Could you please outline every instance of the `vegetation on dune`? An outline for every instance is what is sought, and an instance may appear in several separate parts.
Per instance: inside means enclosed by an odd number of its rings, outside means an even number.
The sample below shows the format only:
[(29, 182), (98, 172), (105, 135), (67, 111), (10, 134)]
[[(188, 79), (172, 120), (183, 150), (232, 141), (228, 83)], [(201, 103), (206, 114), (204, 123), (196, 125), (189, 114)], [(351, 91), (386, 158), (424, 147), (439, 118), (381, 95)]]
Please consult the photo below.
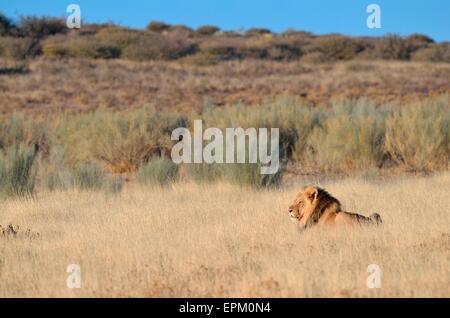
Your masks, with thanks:
[(227, 60), (245, 59), (298, 60), (320, 63), (354, 59), (389, 59), (402, 60), (417, 59), (435, 62), (448, 62), (449, 44), (436, 44), (431, 38), (421, 34), (413, 34), (407, 37), (390, 34), (382, 38), (348, 37), (334, 34), (318, 36), (303, 31), (289, 30), (281, 34), (276, 34), (265, 28), (252, 28), (244, 32), (222, 31), (218, 27), (211, 25), (201, 26), (195, 30), (182, 25), (172, 25), (159, 21), (151, 21), (145, 30), (137, 30), (107, 24), (103, 25), (89, 24), (85, 25), (79, 30), (69, 32), (62, 19), (48, 17), (24, 16), (16, 25), (4, 15), (0, 15), (0, 56), (22, 59), (42, 55), (49, 57), (96, 58), (104, 59), (113, 58), (121, 58), (135, 60), (174, 60), (190, 56), (187, 61), (197, 64), (209, 64)]
[[(208, 106), (200, 113), (188, 116), (175, 113), (164, 113), (151, 108), (145, 108), (120, 112), (97, 111), (89, 114), (55, 114), (32, 120), (18, 114), (0, 121), (0, 147), (3, 154), (2, 176), (14, 174), (18, 177), (2, 177), (2, 186), (6, 192), (33, 192), (35, 172), (31, 167), (35, 157), (27, 153), (14, 152), (14, 156), (8, 155), (13, 148), (35, 147), (40, 151), (38, 173), (41, 185), (51, 190), (77, 187), (81, 189), (115, 188), (114, 181), (108, 175), (133, 174), (144, 184), (168, 184), (181, 178), (204, 182), (223, 180), (236, 184), (266, 187), (278, 185), (287, 165), (297, 166), (301, 171), (308, 172), (349, 174), (361, 171), (386, 168), (414, 172), (429, 172), (447, 170), (450, 162), (450, 116), (448, 95), (437, 99), (400, 106), (393, 105), (377, 106), (365, 99), (337, 101), (332, 107), (310, 107), (299, 104), (295, 99), (285, 98), (251, 107), (240, 104), (222, 107)], [(195, 119), (203, 119), (203, 127), (234, 128), (279, 128), (280, 168), (277, 174), (268, 176), (261, 175), (259, 164), (183, 164), (181, 169), (170, 161), (171, 148), (177, 141), (171, 140), (171, 132), (178, 127), (192, 128)], [(17, 188), (13, 183), (17, 178), (23, 186)]]

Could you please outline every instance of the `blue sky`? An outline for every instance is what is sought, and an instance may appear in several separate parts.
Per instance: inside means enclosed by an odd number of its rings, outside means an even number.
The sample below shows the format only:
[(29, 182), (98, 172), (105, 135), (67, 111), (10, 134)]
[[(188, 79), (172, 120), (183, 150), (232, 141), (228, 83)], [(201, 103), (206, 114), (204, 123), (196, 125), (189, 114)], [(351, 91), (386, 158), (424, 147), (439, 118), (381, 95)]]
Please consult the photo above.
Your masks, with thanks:
[[(174, 24), (184, 24), (195, 28), (204, 24), (213, 24), (227, 30), (246, 29), (253, 27), (265, 27), (277, 32), (292, 28), (308, 31), (319, 34), (328, 33), (341, 33), (351, 35), (369, 35), (376, 36), (388, 33), (397, 33), (405, 35), (417, 32), (426, 34), (438, 41), (450, 41), (450, 1), (446, 0), (345, 0), (310, 0), (306, 1), (294, 0), (140, 0), (115, 1), (111, 0), (0, 0), (0, 11), (12, 18), (17, 18), (21, 15), (33, 15), (66, 16), (66, 6), (72, 3), (80, 5), (83, 20), (90, 22), (113, 22), (133, 27), (142, 28), (151, 20), (165, 21)], [(367, 15), (366, 8), (371, 2), (381, 5), (381, 29), (368, 29), (366, 25)]]

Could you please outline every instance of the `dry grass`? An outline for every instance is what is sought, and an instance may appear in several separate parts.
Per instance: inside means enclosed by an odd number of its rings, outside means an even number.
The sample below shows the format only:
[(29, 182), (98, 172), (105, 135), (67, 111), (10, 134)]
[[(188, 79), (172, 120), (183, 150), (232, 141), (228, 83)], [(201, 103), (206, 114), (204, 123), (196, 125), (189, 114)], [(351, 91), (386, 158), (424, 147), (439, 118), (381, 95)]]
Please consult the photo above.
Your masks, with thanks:
[(241, 103), (248, 105), (256, 105), (265, 100), (287, 95), (297, 97), (307, 105), (327, 104), (336, 99), (349, 99), (365, 97), (379, 104), (392, 102), (406, 104), (422, 99), (450, 93), (450, 63), (441, 63), (352, 61), (317, 65), (295, 62), (255, 61), (251, 60), (228, 62), (223, 62), (213, 66), (195, 66), (181, 62), (136, 62), (117, 60), (84, 60), (78, 59), (57, 61), (41, 59), (20, 63), (0, 60), (0, 112), (8, 115), (15, 111), (23, 110), (34, 114), (56, 110), (85, 111), (100, 108), (106, 108), (114, 110), (125, 110), (150, 104), (162, 110), (176, 110), (190, 113), (192, 109), (201, 110), (206, 103), (218, 105)]
[[(141, 187), (133, 183), (116, 195), (100, 192), (41, 192), (34, 200), (9, 199), (1, 203), (0, 223), (4, 227), (10, 223), (21, 226), (17, 234), (11, 229), (0, 233), (0, 296), (201, 296), (274, 296), (379, 297), (383, 296), (450, 297), (450, 229), (449, 198), (450, 174), (443, 174), (435, 177), (380, 180), (349, 179), (338, 182), (321, 183), (340, 199), (349, 211), (380, 212), (384, 220), (382, 228), (326, 231), (315, 230), (299, 233), (289, 218), (286, 210), (301, 181), (279, 190), (256, 191), (220, 183), (204, 185), (177, 183), (170, 187)], [(82, 273), (82, 289), (66, 288), (66, 267), (72, 263), (80, 264)], [(366, 288), (367, 265), (377, 263), (383, 272), (381, 289)], [(27, 227), (31, 232), (22, 232)]]

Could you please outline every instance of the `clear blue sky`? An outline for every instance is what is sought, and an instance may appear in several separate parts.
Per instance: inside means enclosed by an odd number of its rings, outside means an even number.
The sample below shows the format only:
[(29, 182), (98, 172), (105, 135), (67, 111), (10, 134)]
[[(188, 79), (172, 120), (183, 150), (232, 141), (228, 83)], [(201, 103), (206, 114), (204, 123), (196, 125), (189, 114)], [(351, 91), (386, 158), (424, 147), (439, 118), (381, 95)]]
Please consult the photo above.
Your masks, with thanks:
[[(319, 34), (328, 33), (341, 33), (351, 35), (380, 35), (386, 33), (397, 33), (405, 35), (417, 32), (426, 34), (438, 41), (450, 41), (450, 0), (310, 0), (306, 1), (296, 0), (135, 0), (120, 1), (107, 0), (0, 0), (0, 11), (15, 19), (22, 15), (66, 16), (66, 6), (72, 2), (80, 5), (83, 20), (90, 22), (113, 22), (142, 29), (151, 20), (159, 20), (174, 24), (184, 24), (195, 28), (204, 24), (213, 24), (227, 30), (255, 27), (265, 27), (277, 32), (292, 28), (308, 31)], [(382, 28), (380, 30), (368, 29), (366, 25), (367, 14), (366, 8), (371, 2), (381, 5)]]

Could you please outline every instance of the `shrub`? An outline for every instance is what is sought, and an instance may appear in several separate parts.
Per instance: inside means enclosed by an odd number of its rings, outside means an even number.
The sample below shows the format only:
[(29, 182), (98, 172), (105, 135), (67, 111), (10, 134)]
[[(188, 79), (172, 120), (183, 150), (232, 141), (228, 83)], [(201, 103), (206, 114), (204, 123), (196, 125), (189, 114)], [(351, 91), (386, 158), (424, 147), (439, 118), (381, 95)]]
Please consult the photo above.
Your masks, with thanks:
[(406, 38), (408, 42), (419, 44), (430, 44), (435, 42), (434, 40), (426, 35), (416, 33), (410, 35)]
[(48, 155), (49, 147), (49, 127), (45, 123), (25, 118), (22, 114), (16, 114), (11, 117), (0, 121), (0, 149), (5, 150), (12, 147), (18, 147), (22, 145), (29, 147), (37, 147), (44, 155)]
[(146, 163), (154, 156), (162, 156), (170, 154), (172, 143), (170, 136), (173, 129), (187, 125), (187, 121), (184, 117), (173, 114), (165, 114), (150, 110), (142, 110), (131, 112), (125, 116), (122, 114), (114, 114), (102, 112), (98, 112), (90, 118), (85, 129), (87, 134), (90, 138), (88, 143), (89, 151), (93, 157), (106, 163), (109, 169), (114, 173), (133, 172), (137, 170), (141, 165)]
[(154, 32), (158, 32), (159, 33), (170, 29), (171, 26), (170, 25), (163, 22), (157, 21), (151, 21), (147, 26), (147, 30)]
[(264, 28), (252, 28), (248, 30), (247, 30), (245, 34), (245, 35), (250, 37), (255, 36), (268, 35), (273, 33), (268, 29)]
[(371, 167), (376, 167), (383, 155), (384, 119), (387, 113), (378, 109), (373, 105), (364, 100), (354, 102), (335, 104), (330, 112), (324, 113), (320, 121), (320, 125), (315, 126), (308, 138), (307, 144), (308, 152), (305, 154), (306, 162), (314, 164), (315, 168), (324, 171), (344, 172)]
[(12, 21), (6, 16), (1, 13), (0, 14), (0, 36), (3, 36), (9, 34), (9, 33), (14, 27), (14, 25)]
[(346, 37), (338, 36), (326, 36), (322, 37), (318, 37), (314, 42), (311, 50), (314, 52), (318, 52), (322, 53), (325, 58), (330, 61), (339, 60), (347, 60), (352, 59), (360, 52), (364, 49), (362, 45), (356, 41)]
[(67, 27), (64, 20), (62, 19), (46, 17), (38, 17), (31, 16), (27, 17), (22, 17), (18, 25), (18, 30), (21, 35), (34, 38), (42, 38), (48, 36), (67, 32)]
[(419, 50), (412, 55), (412, 59), (417, 61), (434, 62), (439, 62), (450, 63), (450, 44), (438, 44), (433, 46)]
[(204, 25), (199, 27), (198, 27), (195, 32), (196, 35), (203, 36), (210, 36), (220, 31), (220, 30), (221, 29), (216, 26), (208, 25)]
[(196, 45), (183, 36), (180, 36), (175, 33), (170, 33), (166, 35), (154, 34), (144, 34), (136, 38), (137, 39), (123, 49), (123, 57), (128, 59), (141, 61), (144, 60), (170, 60), (180, 58), (195, 53), (196, 49)]
[(174, 163), (170, 159), (162, 158), (156, 158), (141, 167), (138, 172), (138, 180), (143, 184), (163, 185), (167, 183), (174, 182), (178, 179), (178, 165)]
[(410, 58), (411, 54), (415, 49), (414, 45), (410, 42), (395, 34), (390, 34), (385, 36), (376, 42), (374, 50), (374, 57), (384, 59), (391, 59), (406, 60)]
[(448, 168), (450, 157), (450, 116), (448, 100), (442, 99), (434, 102), (420, 103), (401, 108), (399, 111), (393, 113), (388, 119), (386, 123), (386, 130), (385, 147), (388, 154), (393, 161), (404, 168), (415, 171), (429, 171)]
[(183, 164), (183, 171), (187, 179), (192, 180), (198, 183), (213, 182), (219, 180), (222, 176), (219, 164), (195, 163)]
[(45, 188), (51, 191), (58, 190), (66, 190), (75, 185), (74, 176), (68, 171), (57, 171), (48, 174), (44, 176), (42, 183)]
[(261, 174), (261, 164), (236, 163), (234, 164), (229, 164), (223, 165), (221, 170), (222, 178), (228, 182), (242, 186), (250, 186), (256, 188), (265, 188), (278, 186), (280, 184), (282, 173), (282, 167), (274, 174), (267, 174), (265, 175)]
[(24, 196), (33, 194), (35, 185), (35, 180), (36, 172), (34, 168), (34, 164), (37, 153), (36, 149), (32, 149), (20, 147), (12, 147), (6, 151), (6, 153), (0, 159), (0, 193), (5, 196)]
[(61, 36), (55, 36), (44, 41), (42, 50), (45, 56), (50, 57), (69, 57), (92, 58), (96, 59), (97, 58), (107, 59), (120, 57), (120, 48), (97, 41), (94, 37), (90, 36), (76, 37), (70, 38), (69, 40)]
[(92, 163), (82, 164), (77, 167), (73, 173), (74, 179), (74, 185), (82, 190), (99, 189), (103, 186), (105, 178), (104, 172), (97, 165)]
[(0, 37), (0, 55), (7, 58), (21, 60), (19, 59), (24, 59), (30, 57), (34, 57), (40, 54), (41, 50), (40, 46), (38, 41), (28, 37), (21, 38), (13, 37)]

